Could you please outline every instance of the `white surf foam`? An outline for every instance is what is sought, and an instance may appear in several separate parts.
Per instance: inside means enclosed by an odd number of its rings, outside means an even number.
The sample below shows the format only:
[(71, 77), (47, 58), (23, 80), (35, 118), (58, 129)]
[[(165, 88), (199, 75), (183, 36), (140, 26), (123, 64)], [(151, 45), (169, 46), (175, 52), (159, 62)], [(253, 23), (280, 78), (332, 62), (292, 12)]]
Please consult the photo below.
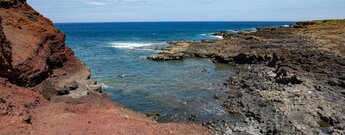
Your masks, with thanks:
[(108, 86), (103, 83), (101, 83), (102, 88), (106, 89), (110, 87)]
[(126, 49), (132, 49), (139, 48), (147, 46), (151, 46), (154, 44), (150, 43), (144, 43), (128, 42), (111, 42), (110, 45), (115, 48)]
[(198, 34), (201, 36), (207, 36), (207, 34)]
[(257, 28), (252, 28), (248, 31), (252, 32), (256, 32), (257, 30)]
[(223, 36), (212, 36), (212, 37), (220, 39), (224, 39)]

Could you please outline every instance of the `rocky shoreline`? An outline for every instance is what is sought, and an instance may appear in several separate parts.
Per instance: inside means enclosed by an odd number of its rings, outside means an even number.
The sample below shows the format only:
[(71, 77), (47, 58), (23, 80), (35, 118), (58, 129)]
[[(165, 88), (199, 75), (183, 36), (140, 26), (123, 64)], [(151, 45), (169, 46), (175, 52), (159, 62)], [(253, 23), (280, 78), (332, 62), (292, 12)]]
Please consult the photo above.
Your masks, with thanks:
[(0, 0), (0, 99), (0, 134), (4, 135), (41, 134), (47, 135), (52, 134), (72, 134), (76, 135), (93, 134), (97, 135), (110, 134), (146, 134), (153, 135), (170, 134), (183, 135), (187, 134), (196, 135), (207, 135), (211, 132), (200, 125), (190, 124), (176, 124), (172, 123), (162, 124), (158, 123), (154, 120), (143, 115), (132, 111), (112, 101), (106, 94), (102, 93), (102, 89), (92, 77), (88, 68), (74, 54), (72, 50), (65, 45), (65, 36), (62, 32), (55, 28), (52, 22), (38, 13), (27, 4), (25, 0)]
[[(254, 32), (247, 31), (235, 33), (220, 32), (216, 34), (225, 37), (220, 41), (184, 42), (171, 43), (174, 44), (162, 49), (158, 55), (146, 57), (152, 60), (178, 60), (195, 57), (211, 59), (215, 62), (237, 64), (238, 72), (227, 80), (224, 85), (214, 97), (222, 103), (224, 107), (236, 120), (230, 122), (225, 120), (207, 122), (203, 124), (217, 134), (329, 134), (340, 135), (345, 134), (345, 73), (344, 69), (345, 65), (345, 20), (326, 20), (320, 21), (300, 22), (288, 27), (271, 27), (259, 28)], [(211, 134), (210, 131), (199, 125), (189, 124), (176, 124), (172, 123), (160, 124), (152, 119), (128, 109), (112, 101), (107, 95), (103, 93), (100, 85), (93, 79), (89, 70), (84, 63), (74, 56), (73, 51), (65, 45), (65, 35), (53, 26), (52, 22), (38, 13), (27, 4), (25, 0), (0, 0), (0, 125), (0, 134), (114, 134), (152, 134), (157, 135), (166, 134), (187, 135)], [(192, 121), (198, 117), (190, 117)]]
[(221, 41), (185, 42), (172, 43), (172, 45), (161, 50), (159, 54), (146, 57), (152, 60), (178, 60), (195, 57), (213, 59), (214, 62), (221, 63), (234, 63), (238, 65), (238, 73), (227, 80), (217, 96), (217, 100), (225, 103), (223, 105), (230, 114), (240, 117), (237, 123), (229, 123), (225, 121), (215, 121), (204, 124), (218, 134), (307, 134), (331, 134), (338, 135), (345, 134), (345, 70), (345, 61), (344, 57), (345, 51), (345, 20), (326, 20), (321, 21), (299, 22), (288, 27), (271, 27), (259, 28), (254, 32), (224, 33), (217, 33), (225, 38)]

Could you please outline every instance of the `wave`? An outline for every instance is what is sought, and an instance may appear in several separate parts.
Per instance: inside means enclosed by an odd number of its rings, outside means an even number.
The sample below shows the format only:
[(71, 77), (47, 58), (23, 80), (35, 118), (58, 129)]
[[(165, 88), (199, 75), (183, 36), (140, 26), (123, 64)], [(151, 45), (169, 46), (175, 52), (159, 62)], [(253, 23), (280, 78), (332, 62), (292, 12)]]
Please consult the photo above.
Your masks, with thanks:
[(252, 32), (256, 32), (257, 30), (257, 28), (252, 28), (248, 31)]
[(218, 36), (211, 36), (214, 38), (220, 39), (224, 39), (223, 36), (216, 35)]
[(101, 83), (102, 88), (105, 89), (109, 88), (110, 87), (104, 84), (105, 83)]
[(116, 48), (125, 49), (132, 49), (139, 48), (147, 46), (151, 46), (154, 44), (152, 43), (136, 43), (132, 42), (134, 43), (128, 42), (112, 42), (110, 43), (112, 47)]
[(110, 47), (122, 49), (135, 50), (133, 49), (137, 50), (141, 50), (152, 51), (159, 49), (160, 49), (169, 45), (168, 43), (164, 42), (149, 43), (145, 42), (110, 42), (112, 43), (108, 43), (112, 46)]
[(199, 34), (199, 36), (206, 36), (212, 39), (223, 39), (223, 37), (222, 36), (214, 35), (213, 34), (215, 33), (210, 33), (208, 34)]

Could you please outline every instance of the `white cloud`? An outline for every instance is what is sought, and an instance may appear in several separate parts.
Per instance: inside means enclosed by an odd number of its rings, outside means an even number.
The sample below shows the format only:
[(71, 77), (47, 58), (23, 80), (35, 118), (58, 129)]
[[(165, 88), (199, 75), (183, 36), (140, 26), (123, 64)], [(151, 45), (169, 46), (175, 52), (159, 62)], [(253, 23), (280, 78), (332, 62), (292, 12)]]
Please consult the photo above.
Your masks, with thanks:
[(104, 6), (109, 5), (109, 3), (103, 2), (92, 1), (88, 1), (87, 3), (86, 1), (86, 4), (98, 6)]

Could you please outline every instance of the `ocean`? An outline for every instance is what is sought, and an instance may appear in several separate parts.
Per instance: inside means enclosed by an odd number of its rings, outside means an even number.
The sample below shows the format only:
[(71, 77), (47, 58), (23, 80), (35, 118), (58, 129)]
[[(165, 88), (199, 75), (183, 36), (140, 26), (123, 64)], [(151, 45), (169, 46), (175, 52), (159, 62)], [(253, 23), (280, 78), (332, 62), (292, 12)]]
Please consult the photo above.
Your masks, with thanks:
[(253, 31), (256, 27), (273, 26), (279, 26), (291, 24), (294, 22), (131, 22), (129, 23), (58, 23), (54, 24), (67, 36), (66, 44), (74, 50), (76, 56), (86, 63), (91, 70), (94, 78), (103, 86), (104, 92), (110, 95), (113, 100), (135, 111), (144, 113), (159, 114), (158, 120), (162, 122), (186, 122), (190, 116), (198, 116), (197, 121), (201, 122), (218, 117), (224, 117), (228, 115), (222, 108), (220, 103), (213, 99), (214, 94), (228, 77), (235, 72), (235, 66), (227, 64), (214, 64), (211, 60), (193, 59), (189, 59), (174, 61), (151, 61), (144, 58), (157, 53), (157, 48), (166, 46), (167, 42), (178, 41), (222, 40), (222, 37), (212, 36), (213, 32), (226, 31), (232, 32), (246, 30)]

